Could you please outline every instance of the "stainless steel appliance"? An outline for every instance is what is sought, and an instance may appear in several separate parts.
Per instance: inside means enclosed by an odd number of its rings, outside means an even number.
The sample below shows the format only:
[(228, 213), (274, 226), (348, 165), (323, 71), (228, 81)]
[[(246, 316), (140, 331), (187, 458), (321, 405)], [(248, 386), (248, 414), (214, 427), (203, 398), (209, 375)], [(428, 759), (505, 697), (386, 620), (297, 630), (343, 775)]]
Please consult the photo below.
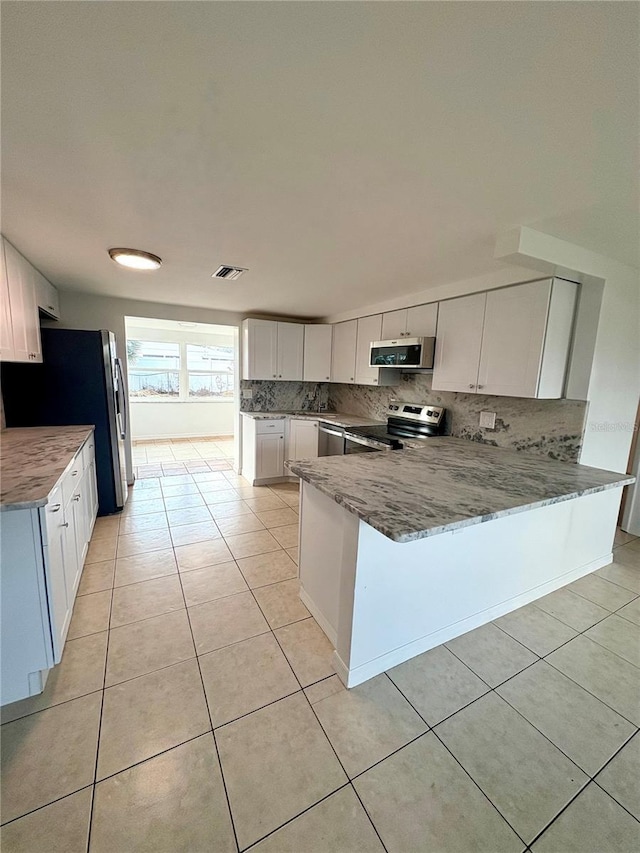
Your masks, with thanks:
[(434, 363), (435, 337), (417, 337), (403, 339), (372, 342), (370, 346), (370, 355), (369, 366), (381, 368), (432, 369)]
[(441, 435), (443, 431), (445, 408), (397, 401), (391, 401), (387, 411), (387, 424), (345, 429), (345, 454), (403, 449), (406, 444), (403, 439), (414, 441), (426, 440), (434, 436)]
[(329, 422), (319, 421), (319, 439), (318, 450), (321, 457), (333, 455), (343, 455), (345, 451), (345, 429), (342, 427)]
[(117, 356), (115, 334), (106, 330), (74, 330), (42, 328), (43, 364), (3, 363), (1, 367), (2, 386), (7, 427), (34, 426), (94, 425), (97, 482), (99, 503), (98, 514), (102, 516), (122, 510), (128, 497), (125, 457), (125, 442), (129, 428), (128, 419), (128, 404), (121, 361)]

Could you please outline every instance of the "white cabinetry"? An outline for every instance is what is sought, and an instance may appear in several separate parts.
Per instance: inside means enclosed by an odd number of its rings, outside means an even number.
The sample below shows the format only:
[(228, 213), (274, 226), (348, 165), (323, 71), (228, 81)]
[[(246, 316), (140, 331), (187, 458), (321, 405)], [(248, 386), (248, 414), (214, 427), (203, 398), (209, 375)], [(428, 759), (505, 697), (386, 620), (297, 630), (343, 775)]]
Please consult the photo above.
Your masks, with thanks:
[(351, 384), (355, 382), (355, 370), (358, 320), (351, 320), (335, 324), (333, 328), (332, 360), (331, 365), (331, 382)]
[(0, 360), (5, 361), (13, 358), (13, 334), (10, 305), (9, 288), (4, 247), (4, 241), (0, 239)]
[(37, 307), (46, 314), (55, 319), (60, 319), (59, 295), (56, 287), (49, 282), (40, 272), (36, 270), (35, 283), (35, 287)]
[(303, 377), (304, 333), (304, 324), (277, 322), (277, 354), (278, 380), (300, 381)]
[(477, 294), (440, 303), (433, 382), (433, 389), (529, 398), (558, 398), (562, 396), (570, 347), (577, 292), (576, 283), (558, 279), (548, 279)]
[(286, 455), (286, 459), (291, 460), (318, 458), (318, 421), (307, 418), (289, 418), (289, 430)]
[(438, 313), (438, 303), (430, 303), (421, 305), (382, 314), (382, 327), (381, 340), (391, 340), (403, 337), (435, 337)]
[(371, 342), (381, 340), (382, 328), (382, 314), (359, 318), (357, 322), (357, 336), (355, 380), (356, 384), (378, 385), (380, 369), (369, 367)]
[(97, 509), (93, 436), (84, 445), (49, 494), (45, 506), (2, 511), (0, 515), (1, 583), (2, 587), (0, 637), (2, 647), (1, 702), (6, 704), (43, 691), (49, 669), (61, 660), (85, 556)]
[(370, 350), (371, 342), (381, 339), (382, 325), (382, 315), (378, 314), (335, 324), (333, 330), (332, 364), (331, 381), (352, 384), (379, 385), (395, 385), (399, 383), (400, 373), (396, 370), (369, 368)]
[(439, 310), (432, 388), (436, 390), (476, 392), (478, 370), (482, 340), (486, 294), (480, 293), (446, 301), (440, 303)]
[(304, 327), (304, 339), (303, 380), (311, 382), (325, 382), (331, 380), (331, 366), (333, 326), (326, 324), (311, 324)]
[(265, 481), (282, 479), (284, 475), (285, 437), (285, 419), (257, 419), (245, 416), (242, 419), (242, 474), (252, 485)]
[(247, 319), (242, 323), (243, 351), (243, 380), (301, 380), (303, 375), (304, 325), (300, 324), (279, 322), (267, 320)]
[(2, 358), (7, 361), (28, 362), (42, 362), (39, 319), (36, 295), (36, 283), (39, 273), (9, 242), (2, 238), (4, 254), (5, 272), (2, 282), (3, 291), (2, 298)]

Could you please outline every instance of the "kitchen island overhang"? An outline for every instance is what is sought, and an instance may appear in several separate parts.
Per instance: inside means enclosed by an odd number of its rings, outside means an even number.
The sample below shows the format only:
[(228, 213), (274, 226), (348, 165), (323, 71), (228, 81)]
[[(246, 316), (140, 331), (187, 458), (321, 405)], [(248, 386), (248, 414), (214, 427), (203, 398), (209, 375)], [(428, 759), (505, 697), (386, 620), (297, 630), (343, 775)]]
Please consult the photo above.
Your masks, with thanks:
[(288, 463), (291, 471), (302, 479), (300, 514), (300, 596), (335, 648), (334, 666), (343, 683), (351, 687), (440, 644), (537, 599), (611, 562), (613, 541), (623, 486), (634, 481), (630, 476), (553, 461), (455, 439), (438, 438), (421, 450)]

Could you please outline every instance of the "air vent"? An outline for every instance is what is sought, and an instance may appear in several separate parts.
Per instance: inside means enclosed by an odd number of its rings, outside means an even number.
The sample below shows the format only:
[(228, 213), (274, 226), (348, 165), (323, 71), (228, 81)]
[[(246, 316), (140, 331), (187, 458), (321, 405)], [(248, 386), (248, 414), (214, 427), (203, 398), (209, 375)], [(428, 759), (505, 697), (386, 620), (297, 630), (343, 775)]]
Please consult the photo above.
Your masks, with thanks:
[(221, 265), (215, 272), (212, 277), (220, 278), (228, 280), (237, 280), (246, 270), (246, 268), (241, 268), (233, 266)]

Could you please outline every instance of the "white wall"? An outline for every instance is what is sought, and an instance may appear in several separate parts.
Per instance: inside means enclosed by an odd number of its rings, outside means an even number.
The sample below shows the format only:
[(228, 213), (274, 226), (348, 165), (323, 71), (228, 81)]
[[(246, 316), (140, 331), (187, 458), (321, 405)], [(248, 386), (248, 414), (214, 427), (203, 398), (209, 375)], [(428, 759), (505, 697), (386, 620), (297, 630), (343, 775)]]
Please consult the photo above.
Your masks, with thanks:
[[(234, 326), (237, 334), (244, 315), (234, 312), (172, 305), (60, 290), (61, 321), (43, 321), (43, 325), (50, 325), (62, 328), (93, 329), (109, 329), (116, 334), (118, 354), (126, 363), (126, 344), (125, 317), (143, 317)], [(128, 480), (132, 481), (131, 444), (127, 441), (127, 454)], [(239, 426), (239, 414), (236, 410), (234, 414), (234, 429), (232, 430), (237, 442), (240, 431)], [(240, 369), (236, 370), (236, 380), (239, 384)], [(238, 448), (236, 448), (236, 458), (238, 458)]]
[(235, 404), (234, 400), (192, 401), (179, 402), (167, 401), (152, 402), (147, 400), (139, 400), (131, 399), (130, 403), (131, 425), (131, 436), (134, 441), (149, 439), (227, 436), (234, 434), (234, 426)]

